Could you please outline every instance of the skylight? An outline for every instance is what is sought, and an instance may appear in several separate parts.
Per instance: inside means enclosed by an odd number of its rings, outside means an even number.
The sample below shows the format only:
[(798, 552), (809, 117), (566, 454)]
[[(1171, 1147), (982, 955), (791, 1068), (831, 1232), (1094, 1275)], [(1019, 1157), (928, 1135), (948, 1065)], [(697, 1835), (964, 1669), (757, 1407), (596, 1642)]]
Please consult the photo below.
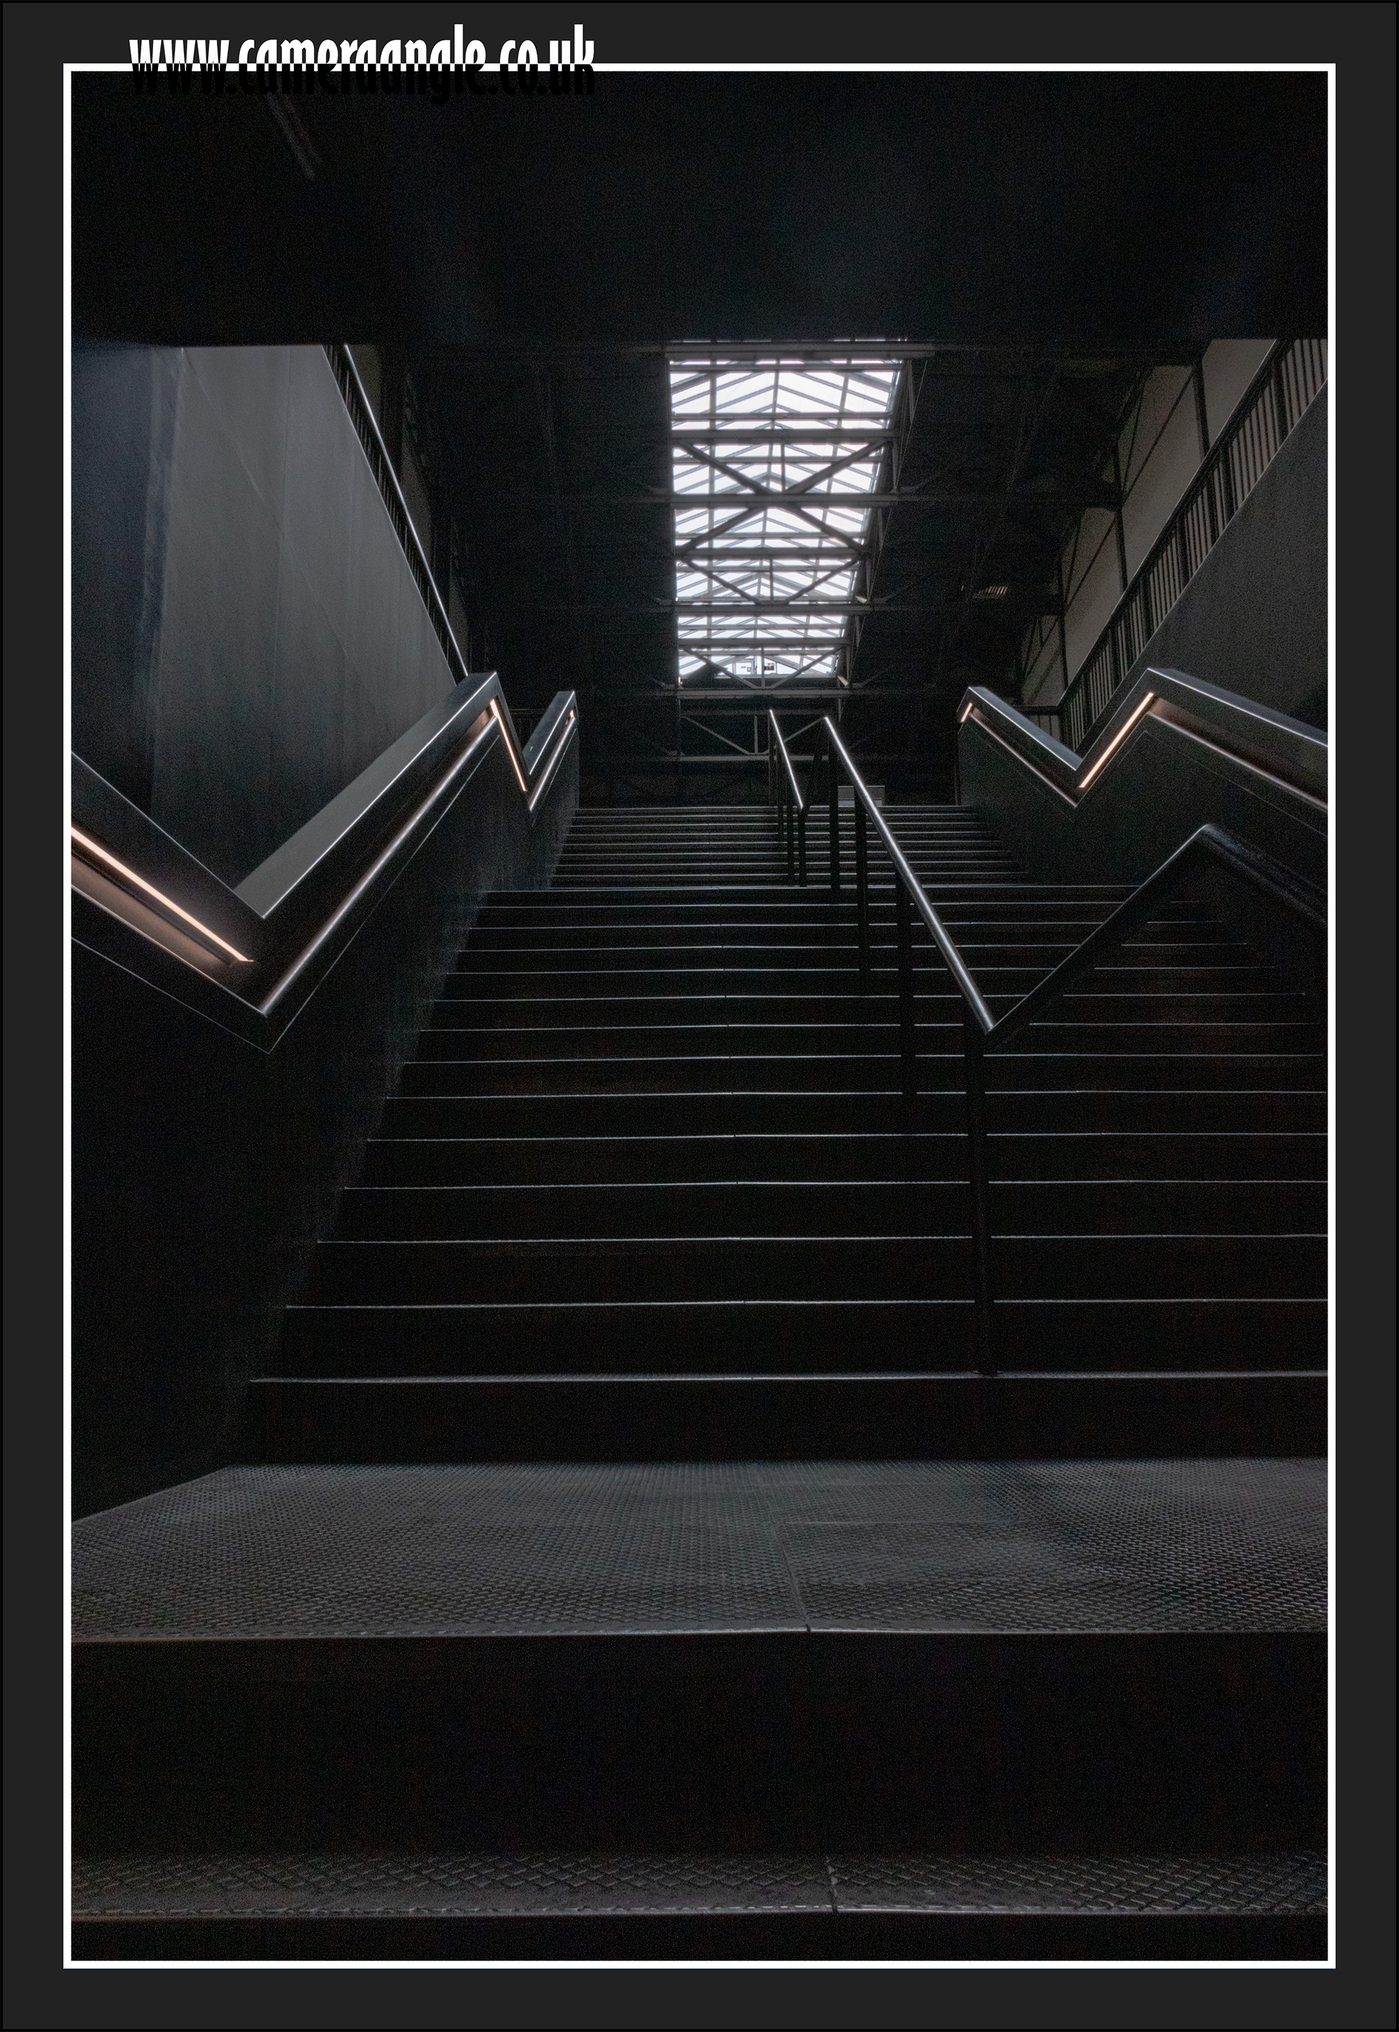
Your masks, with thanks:
[(694, 507), (675, 503), (677, 635), (681, 684), (714, 683), (769, 689), (835, 678), (872, 510), (858, 498), (876, 492), (887, 439), (899, 364), (865, 356), (814, 362), (775, 357), (764, 362), (675, 357), (670, 362), (672, 469), (675, 495), (694, 497)]

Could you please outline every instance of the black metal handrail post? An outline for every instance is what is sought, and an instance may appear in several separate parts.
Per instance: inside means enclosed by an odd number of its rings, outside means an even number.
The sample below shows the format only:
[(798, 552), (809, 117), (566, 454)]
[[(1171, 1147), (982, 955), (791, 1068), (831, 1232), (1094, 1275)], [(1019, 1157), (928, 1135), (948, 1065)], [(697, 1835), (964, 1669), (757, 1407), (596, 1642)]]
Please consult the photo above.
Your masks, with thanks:
[(970, 1231), (977, 1367), (987, 1377), (996, 1374), (993, 1316), (994, 1292), (991, 1270), (992, 1229), (990, 1204), (983, 1043), (983, 1035), (971, 1008), (963, 1005), (964, 1081), (968, 1125), (968, 1172), (971, 1214)]
[(868, 874), (867, 820), (863, 805), (857, 799), (854, 804), (857, 922), (860, 962), (860, 992), (869, 990), (871, 976)]
[(787, 879), (790, 883), (794, 877), (794, 860), (798, 865), (801, 886), (806, 884), (805, 829), (806, 807), (787, 748), (774, 712), (771, 708), (768, 715), (769, 797), (771, 801), (775, 785), (778, 807), (779, 837), (786, 849)]
[[(917, 909), (948, 967), (964, 1003), (964, 1084), (967, 1114), (969, 1210), (977, 1367), (988, 1378), (997, 1374), (994, 1328), (994, 1287), (984, 1060), (987, 1052), (1008, 1043), (1077, 979), (1090, 971), (1157, 907), (1162, 897), (1203, 862), (1216, 862), (1302, 919), (1320, 941), (1325, 933), (1324, 899), (1310, 885), (1264, 853), (1212, 823), (1200, 827), (1046, 977), (999, 1019), (994, 1018), (942, 919), (913, 872), (829, 719), (824, 722), (833, 779), (831, 809), (836, 809), (834, 779), (837, 762), (850, 782), (855, 809), (874, 825), (893, 865), (903, 1090), (909, 1100), (917, 1093), (916, 1022), (911, 932), (912, 908)], [(857, 918), (862, 945), (868, 936), (867, 914), (859, 908), (859, 894), (867, 895), (867, 863), (862, 867), (857, 823)]]
[(831, 723), (828, 718), (825, 722), (828, 731), (827, 762), (829, 805), (829, 877), (831, 891), (838, 894), (840, 890), (840, 856), (838, 774), (835, 753), (830, 736)]
[(917, 1094), (916, 1021), (909, 893), (903, 880), (896, 876), (895, 890), (896, 950), (904, 1097), (911, 1101)]

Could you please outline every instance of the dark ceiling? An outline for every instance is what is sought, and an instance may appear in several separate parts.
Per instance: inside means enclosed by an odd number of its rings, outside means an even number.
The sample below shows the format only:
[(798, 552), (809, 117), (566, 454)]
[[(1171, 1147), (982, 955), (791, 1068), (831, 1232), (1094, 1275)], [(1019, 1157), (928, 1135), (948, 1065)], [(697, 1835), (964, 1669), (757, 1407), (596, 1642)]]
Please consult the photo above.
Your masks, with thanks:
[[(1026, 619), (1053, 599), (1057, 548), (1085, 504), (1101, 498), (1103, 467), (1123, 408), (1154, 361), (1193, 359), (1211, 338), (1324, 332), (1326, 308), (1326, 77), (1316, 73), (599, 74), (593, 96), (463, 94), (440, 106), (420, 97), (320, 93), (296, 99), (280, 123), (256, 95), (139, 96), (126, 75), (79, 74), (73, 85), (73, 316), (75, 337), (200, 344), (347, 341), (401, 347), (410, 363), (427, 450), (464, 554), (468, 604), (512, 696), (533, 704), (565, 684), (579, 688), (592, 766), (624, 771), (673, 739), (675, 649), (665, 346), (743, 342), (837, 349), (841, 340), (902, 341), (913, 402), (898, 488), (920, 498), (883, 516), (850, 681), (863, 689), (850, 729), (864, 753), (928, 766), (945, 750), (952, 704), (968, 679), (1003, 683)], [(991, 581), (1010, 588), (998, 601), (974, 598)]]
[[(485, 623), (476, 658), (510, 674), (511, 696), (536, 706), (567, 682), (585, 699), (586, 756), (614, 785), (658, 775), (658, 756), (675, 751), (677, 717), (669, 395), (665, 352), (660, 349), (512, 358), (439, 349), (414, 356), (422, 431), (462, 541), (468, 609)], [(968, 682), (1002, 684), (1029, 620), (1056, 607), (1056, 561), (1066, 532), (1086, 506), (1109, 498), (1099, 475), (1143, 372), (1160, 357), (1190, 358), (1188, 351), (1079, 355), (1046, 348), (964, 347), (917, 352), (905, 361), (906, 389), (895, 413), (898, 505), (875, 510), (862, 591), (872, 608), (853, 623), (842, 722), (855, 749), (885, 777), (946, 772), (953, 706)], [(839, 696), (830, 684), (759, 697), (731, 683), (687, 683), (681, 741), (688, 756), (720, 758), (737, 744), (752, 748), (752, 712), (784, 697), (824, 712)]]

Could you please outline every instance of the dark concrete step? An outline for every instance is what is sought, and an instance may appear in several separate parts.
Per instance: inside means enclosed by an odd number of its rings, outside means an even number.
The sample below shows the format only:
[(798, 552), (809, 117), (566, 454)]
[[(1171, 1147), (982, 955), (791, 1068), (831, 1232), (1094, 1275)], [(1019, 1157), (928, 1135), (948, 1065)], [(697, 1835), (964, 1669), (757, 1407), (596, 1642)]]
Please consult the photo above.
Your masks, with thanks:
[(773, 911), (738, 923), (715, 917), (691, 923), (670, 922), (630, 923), (479, 925), (464, 951), (473, 961), (487, 953), (527, 951), (611, 951), (642, 947), (689, 952), (694, 949), (763, 949), (793, 945), (845, 949), (856, 942), (853, 910), (814, 924), (794, 921)]
[[(833, 895), (828, 886), (795, 885), (783, 882), (755, 895), (751, 884), (730, 892), (718, 886), (711, 895), (639, 896), (631, 892), (560, 895), (554, 892), (497, 892), (483, 901), (477, 923), (483, 931), (528, 929), (533, 926), (593, 926), (769, 922), (814, 923), (854, 921), (855, 897), (850, 883)], [(1096, 924), (1131, 891), (1125, 890), (1054, 888), (1010, 882), (968, 887), (955, 885), (939, 890), (938, 907), (965, 919), (1032, 921), (1047, 918)], [(1218, 921), (1196, 906), (1166, 900), (1156, 915), (1159, 922)], [(892, 889), (878, 884), (882, 892), (872, 899), (872, 914), (878, 919), (893, 917)]]
[[(536, 1186), (633, 1184), (640, 1181), (881, 1180), (966, 1179), (966, 1137), (950, 1129), (931, 1135), (812, 1131), (802, 1135), (509, 1135), (493, 1137), (376, 1137), (368, 1145), (364, 1178), (366, 1186)], [(1220, 1179), (1325, 1181), (1328, 1143), (1324, 1134), (1099, 1132), (991, 1136), (988, 1153), (993, 1177), (1048, 1182), (1082, 1179), (1200, 1179), (1214, 1188)]]
[[(600, 1182), (443, 1185), (414, 1183), (349, 1189), (342, 1195), (335, 1235), (340, 1241), (537, 1236), (675, 1236), (735, 1232), (751, 1237), (902, 1233), (914, 1219), (941, 1233), (966, 1228), (970, 1193), (964, 1177), (939, 1180), (833, 1180)], [(1318, 1233), (1327, 1226), (1326, 1182), (1235, 1179), (1220, 1181), (1112, 1178), (1020, 1182), (991, 1182), (991, 1217), (997, 1233), (1064, 1235), (1172, 1232)]]
[[(286, 1376), (392, 1377), (584, 1374), (646, 1375), (695, 1373), (769, 1376), (863, 1372), (871, 1376), (975, 1369), (980, 1358), (970, 1297), (719, 1299), (695, 1301), (546, 1301), (288, 1306), (273, 1372)], [(1136, 1295), (998, 1302), (994, 1314), (994, 1359), (1000, 1367), (1055, 1371), (1318, 1370), (1327, 1364), (1327, 1310), (1324, 1298), (1218, 1297), (1150, 1299)]]
[[(840, 995), (773, 994), (753, 995), (728, 989), (647, 997), (641, 1019), (658, 1024), (723, 1021), (734, 1024), (849, 1023), (898, 1022), (899, 1012), (895, 983), (888, 974), (879, 974), (862, 994), (852, 980)], [(638, 1015), (635, 996), (571, 993), (562, 981), (543, 983), (543, 992), (492, 996), (465, 992), (458, 985), (434, 1003), (424, 1041), (438, 1031), (465, 1029), (501, 1030), (517, 1026), (579, 1024), (586, 1027), (629, 1022)], [(1222, 1013), (1233, 1020), (1246, 1020), (1260, 1010), (1284, 1020), (1313, 1020), (1308, 1006), (1260, 993), (1156, 994), (1144, 989), (1119, 994), (1097, 993), (1057, 1004), (1058, 1010), (1100, 1020), (1130, 1020), (1148, 1013), (1154, 1018), (1194, 1020)], [(918, 1024), (937, 1019), (960, 1021), (963, 1004), (955, 988), (926, 975), (919, 983), (915, 1005)], [(990, 1000), (997, 1010), (1011, 998), (992, 990)]]
[(1095, 1372), (1008, 1372), (989, 1380), (965, 1371), (871, 1375), (841, 1371), (775, 1375), (575, 1373), (370, 1379), (345, 1376), (256, 1378), (250, 1390), (237, 1458), (267, 1462), (644, 1461), (767, 1459), (994, 1460), (1319, 1456), (1327, 1451), (1327, 1380), (1324, 1371)]
[(71, 1929), (74, 1961), (313, 1962), (665, 1962), (895, 1963), (1078, 1962), (1323, 1962), (1328, 1952), (1328, 1922), (1324, 1915), (1044, 1916), (864, 1912), (825, 1918), (758, 1911), (739, 1916), (591, 1917), (351, 1918), (79, 1920)]
[[(716, 1050), (707, 1056), (681, 1051), (593, 1058), (571, 1055), (411, 1062), (403, 1068), (398, 1092), (405, 1097), (617, 1094), (639, 1097), (664, 1093), (786, 1094), (813, 1098), (842, 1093), (899, 1094), (903, 1077), (898, 1049), (771, 1055)], [(986, 1059), (986, 1084), (991, 1091), (1044, 1090), (1094, 1092), (1105, 1090), (1322, 1090), (1327, 1061), (1318, 1053), (1252, 1051), (1222, 1056), (1208, 1051), (1084, 1053), (1007, 1051)], [(932, 1091), (962, 1092), (964, 1075), (960, 1050), (931, 1051), (924, 1037), (918, 1052), (918, 1084)]]
[[(897, 1002), (888, 997), (848, 1022), (784, 1019), (747, 1022), (713, 1009), (679, 1020), (659, 1020), (643, 1003), (630, 1016), (604, 1024), (587, 1021), (583, 1011), (571, 1022), (565, 1013), (512, 1026), (434, 1023), (420, 1038), (416, 1063), (459, 1063), (516, 1058), (694, 1057), (835, 1058), (900, 1052), (901, 1038)], [(1021, 1052), (1100, 1054), (1210, 1053), (1228, 1061), (1240, 1053), (1319, 1053), (1324, 1043), (1314, 1023), (1274, 1020), (1209, 1022), (1166, 1016), (1135, 1021), (1077, 1020), (1056, 1013), (1029, 1026), (1019, 1038)], [(918, 1012), (917, 1047), (928, 1055), (958, 1051), (965, 1027), (960, 1004), (948, 997)]]
[(1325, 1957), (1327, 1868), (1321, 1852), (1264, 1851), (1244, 1856), (1082, 1857), (635, 1854), (125, 1855), (76, 1860), (73, 1879), (74, 1956), (127, 1958), (627, 1958), (1035, 1958)]
[[(945, 1213), (957, 1223), (948, 1233), (929, 1232), (906, 1216), (903, 1233), (860, 1232), (852, 1210), (842, 1232), (765, 1236), (732, 1228), (710, 1235), (513, 1238), (322, 1242), (317, 1248), (311, 1302), (337, 1304), (531, 1303), (558, 1300), (687, 1302), (697, 1300), (944, 1299), (965, 1297), (971, 1291), (966, 1208), (944, 1193), (929, 1211)], [(1321, 1232), (1253, 1233), (1234, 1231), (995, 1235), (992, 1290), (997, 1298), (1317, 1298), (1326, 1288), (1326, 1238)]]
[[(677, 1091), (660, 1094), (586, 1092), (391, 1097), (385, 1102), (380, 1131), (390, 1136), (547, 1135), (565, 1127), (570, 1134), (848, 1133), (926, 1131), (966, 1133), (965, 1095), (950, 1088), (937, 1094), (923, 1091), (912, 1102), (895, 1093), (835, 1092), (830, 1093)], [(1229, 1088), (1106, 1085), (993, 1087), (986, 1100), (991, 1133), (1122, 1132), (1222, 1133), (1232, 1131), (1323, 1132), (1327, 1125), (1326, 1093), (1318, 1088), (1260, 1086)]]
[[(794, 947), (747, 952), (735, 947), (596, 948), (569, 953), (543, 948), (471, 955), (444, 977), (442, 1000), (463, 994), (472, 998), (544, 994), (580, 996), (650, 994), (675, 996), (721, 992), (754, 995), (846, 996), (860, 992), (858, 951), (853, 940), (845, 947)], [(1023, 995), (1038, 984), (1070, 950), (1024, 947), (963, 954), (983, 995)], [(919, 994), (946, 995), (948, 974), (931, 948), (915, 953), (913, 971)], [(875, 946), (870, 957), (874, 992), (895, 993), (897, 978), (893, 950)], [(1093, 985), (1107, 991), (1135, 985), (1140, 977), (1117, 971), (1099, 976)], [(1145, 949), (1153, 976), (1160, 974), (1162, 947)], [(1177, 991), (1189, 992), (1191, 975), (1171, 969)]]
[[(744, 1090), (816, 1093), (847, 1090), (897, 1092), (900, 1081), (898, 1053), (870, 1051), (835, 1055), (825, 1051), (809, 1056), (731, 1056), (721, 1038), (707, 1057), (681, 1048), (631, 1056), (620, 1051), (606, 1058), (573, 1055), (411, 1062), (403, 1068), (399, 1090), (404, 1096), (490, 1093), (499, 1095), (599, 1093), (641, 1096), (660, 1093)], [(952, 1073), (931, 1069), (928, 1084), (949, 1084)]]
[(81, 1521), (74, 1527), (74, 1841), (77, 1854), (609, 1848), (989, 1852), (1148, 1853), (1316, 1848), (1325, 1797), (1325, 1477), (1316, 1461), (1244, 1460), (235, 1468)]

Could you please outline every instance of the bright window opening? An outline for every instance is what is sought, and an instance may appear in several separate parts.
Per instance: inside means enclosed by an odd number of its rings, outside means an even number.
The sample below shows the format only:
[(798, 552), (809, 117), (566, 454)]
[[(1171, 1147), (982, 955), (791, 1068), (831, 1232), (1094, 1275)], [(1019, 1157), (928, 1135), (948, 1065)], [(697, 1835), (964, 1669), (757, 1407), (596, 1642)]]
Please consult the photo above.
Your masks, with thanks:
[(883, 467), (899, 365), (885, 360), (851, 357), (820, 362), (782, 360), (738, 362), (677, 356), (670, 361), (673, 488), (695, 505), (675, 505), (677, 634), (680, 682), (769, 689), (835, 679), (868, 539), (871, 510), (859, 497), (875, 494)]

